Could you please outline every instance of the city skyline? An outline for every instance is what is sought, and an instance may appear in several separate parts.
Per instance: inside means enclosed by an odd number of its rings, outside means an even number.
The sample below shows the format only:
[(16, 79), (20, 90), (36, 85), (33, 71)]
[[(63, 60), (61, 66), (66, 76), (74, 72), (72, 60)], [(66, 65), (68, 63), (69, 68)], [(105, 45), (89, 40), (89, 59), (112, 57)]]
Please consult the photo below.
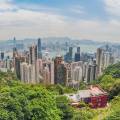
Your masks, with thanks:
[(82, 1), (78, 0), (71, 0), (70, 2), (67, 0), (63, 0), (59, 1), (55, 0), (35, 0), (37, 1), (31, 0), (20, 0), (22, 1), (16, 0), (1, 0), (0, 3), (0, 28), (1, 26), (0, 33), (0, 40), (6, 40), (11, 38), (15, 35), (18, 39), (22, 39), (28, 37), (34, 37), (36, 38), (40, 36), (41, 37), (49, 37), (53, 36), (58, 37), (62, 37), (66, 36), (77, 39), (90, 39), (98, 41), (104, 41), (109, 42), (113, 41), (115, 42), (119, 42), (120, 26), (120, 21), (119, 23), (120, 17), (119, 13), (120, 9), (120, 1), (118, 0), (92, 0), (91, 3), (87, 0)]
[(99, 120), (97, 119), (106, 120), (116, 120), (120, 119), (120, 45), (120, 13), (119, 15), (120, 7), (120, 0), (0, 0), (0, 120), (74, 120)]

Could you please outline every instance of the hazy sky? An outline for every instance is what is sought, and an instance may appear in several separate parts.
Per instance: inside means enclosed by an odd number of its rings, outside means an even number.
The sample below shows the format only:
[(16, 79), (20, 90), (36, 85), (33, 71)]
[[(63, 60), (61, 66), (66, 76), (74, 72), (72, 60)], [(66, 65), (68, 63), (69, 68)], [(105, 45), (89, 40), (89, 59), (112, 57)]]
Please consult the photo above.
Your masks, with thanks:
[(55, 36), (66, 36), (77, 39), (91, 39), (101, 41), (120, 41), (120, 0), (0, 0), (0, 40), (10, 39), (14, 37), (15, 35), (17, 39), (30, 38), (44, 37)]

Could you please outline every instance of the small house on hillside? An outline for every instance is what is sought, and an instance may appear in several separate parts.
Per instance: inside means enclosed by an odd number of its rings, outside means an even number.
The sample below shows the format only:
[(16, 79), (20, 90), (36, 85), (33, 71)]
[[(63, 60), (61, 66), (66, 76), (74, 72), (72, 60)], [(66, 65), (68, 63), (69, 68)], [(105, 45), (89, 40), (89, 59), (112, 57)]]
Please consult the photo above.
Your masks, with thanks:
[(88, 104), (93, 108), (102, 108), (106, 106), (107, 104), (108, 96), (107, 92), (106, 92), (98, 86), (91, 86), (86, 90), (81, 90), (79, 91), (75, 94), (65, 94), (65, 96), (67, 96), (71, 101), (71, 105), (75, 105), (76, 106), (77, 104), (77, 107), (80, 102), (81, 101), (86, 102), (84, 103)]

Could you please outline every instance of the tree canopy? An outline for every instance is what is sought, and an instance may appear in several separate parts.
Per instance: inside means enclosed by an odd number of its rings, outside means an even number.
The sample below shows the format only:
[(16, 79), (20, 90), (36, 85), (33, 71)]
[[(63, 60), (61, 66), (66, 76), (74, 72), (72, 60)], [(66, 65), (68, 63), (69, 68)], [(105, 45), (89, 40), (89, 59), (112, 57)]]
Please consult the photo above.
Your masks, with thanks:
[[(12, 80), (13, 78), (13, 76), (9, 77), (9, 73), (0, 73), (1, 76), (2, 74), (2, 78), (0, 75), (1, 88), (0, 86), (0, 120), (54, 120), (60, 120), (60, 111), (57, 107), (55, 98), (53, 94), (43, 87), (39, 85), (26, 85), (18, 82), (14, 80)], [(2, 87), (3, 86), (5, 87)]]

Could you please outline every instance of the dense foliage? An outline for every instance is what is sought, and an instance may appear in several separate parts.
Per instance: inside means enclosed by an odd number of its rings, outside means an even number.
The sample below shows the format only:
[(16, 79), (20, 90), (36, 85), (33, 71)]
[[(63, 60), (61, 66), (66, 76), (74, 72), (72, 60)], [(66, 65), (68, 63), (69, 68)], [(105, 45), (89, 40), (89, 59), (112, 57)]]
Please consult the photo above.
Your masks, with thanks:
[(73, 116), (73, 110), (74, 112), (73, 108), (69, 105), (69, 101), (67, 97), (65, 96), (58, 96), (57, 98), (56, 96), (57, 107), (62, 111), (61, 118), (64, 120), (71, 120)]
[(66, 87), (59, 84), (57, 85), (53, 85), (45, 86), (48, 91), (53, 92), (54, 92), (54, 94), (58, 95), (62, 95), (66, 93), (75, 93), (77, 90), (74, 88)]
[(111, 100), (112, 99), (116, 96), (120, 94), (120, 63), (115, 63), (117, 64), (111, 65), (106, 69), (104, 73), (99, 79), (99, 83), (103, 88), (104, 89), (109, 92), (109, 96)]
[[(12, 79), (15, 79), (15, 77), (8, 73), (0, 73), (0, 84), (1, 82), (0, 89), (0, 120), (54, 120), (60, 120), (60, 111), (57, 107), (55, 100), (55, 98), (51, 92), (49, 92), (43, 87), (39, 85), (24, 85)], [(5, 87), (2, 87), (3, 86)]]
[(99, 84), (106, 90), (108, 91), (109, 95), (110, 102), (109, 105), (109, 112), (107, 112), (107, 117), (104, 118), (104, 120), (120, 120), (120, 62), (113, 65), (110, 65), (105, 71), (103, 75), (101, 76), (99, 80)]
[(104, 75), (110, 75), (115, 78), (120, 78), (120, 62), (117, 63), (109, 66), (108, 67), (104, 72)]
[(114, 98), (111, 102), (108, 115), (106, 117), (104, 120), (120, 120), (120, 96), (118, 96)]

